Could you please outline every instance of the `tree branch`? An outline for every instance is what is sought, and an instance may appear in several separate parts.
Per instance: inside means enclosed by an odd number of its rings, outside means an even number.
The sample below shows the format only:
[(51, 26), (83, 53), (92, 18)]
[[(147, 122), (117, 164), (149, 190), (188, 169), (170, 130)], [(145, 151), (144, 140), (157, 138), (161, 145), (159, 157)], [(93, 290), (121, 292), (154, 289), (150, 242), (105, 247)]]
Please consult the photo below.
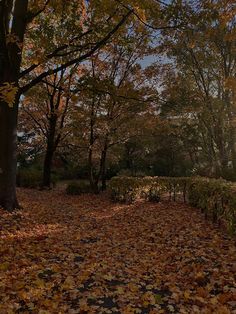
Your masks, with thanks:
[[(82, 38), (90, 33), (91, 33), (94, 31), (91, 29), (71, 39), (68, 44), (65, 44), (59, 47), (58, 47), (52, 52), (46, 56), (47, 61), (53, 58), (53, 57), (57, 57), (60, 56), (58, 53), (70, 47), (73, 42), (77, 40)], [(21, 78), (26, 75), (28, 74), (38, 67), (41, 64), (33, 64), (28, 68), (22, 71), (20, 74), (19, 78)], [(84, 46), (83, 47), (84, 49)]]
[(33, 22), (32, 21), (32, 20), (42, 13), (43, 12), (44, 12), (47, 6), (51, 0), (47, 0), (44, 5), (43, 8), (36, 12), (29, 12), (27, 16), (27, 23)]
[(133, 10), (129, 10), (127, 14), (123, 16), (123, 18), (117, 24), (104, 38), (97, 42), (95, 46), (89, 51), (81, 56), (71, 60), (63, 64), (57, 68), (55, 69), (50, 69), (47, 71), (42, 73), (37, 77), (31, 81), (31, 82), (20, 88), (20, 93), (23, 94), (33, 87), (34, 86), (39, 83), (45, 78), (49, 75), (56, 73), (75, 64), (78, 64), (85, 60), (89, 57), (93, 55), (96, 51), (106, 44), (109, 40), (120, 28), (126, 21), (133, 12)]

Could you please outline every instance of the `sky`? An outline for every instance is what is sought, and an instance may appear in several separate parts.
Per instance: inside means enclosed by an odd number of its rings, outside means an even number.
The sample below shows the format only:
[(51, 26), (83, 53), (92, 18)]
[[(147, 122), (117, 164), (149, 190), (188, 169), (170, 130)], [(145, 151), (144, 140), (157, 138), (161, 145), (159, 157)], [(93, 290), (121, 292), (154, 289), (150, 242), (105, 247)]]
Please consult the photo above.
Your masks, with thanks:
[(140, 63), (143, 69), (144, 68), (148, 66), (157, 61), (158, 61), (158, 57), (154, 55), (150, 56), (144, 57), (145, 58), (141, 60)]

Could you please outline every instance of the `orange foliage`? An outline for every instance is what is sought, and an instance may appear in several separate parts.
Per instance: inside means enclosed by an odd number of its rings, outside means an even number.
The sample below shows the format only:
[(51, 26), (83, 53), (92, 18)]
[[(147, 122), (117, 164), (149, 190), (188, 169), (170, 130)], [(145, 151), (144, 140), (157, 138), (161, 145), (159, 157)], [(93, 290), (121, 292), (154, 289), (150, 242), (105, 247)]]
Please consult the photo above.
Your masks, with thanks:
[(63, 191), (38, 191), (20, 190), (19, 195), (25, 209), (11, 214), (1, 211), (0, 220), (0, 250), (1, 254), (0, 267), (0, 313), (157, 313), (233, 313), (236, 304), (235, 283), (236, 251), (233, 240), (228, 238), (204, 219), (198, 211), (181, 204), (173, 203), (145, 204), (141, 202), (131, 205), (118, 205), (110, 202), (105, 195), (87, 195), (76, 197), (65, 196)]

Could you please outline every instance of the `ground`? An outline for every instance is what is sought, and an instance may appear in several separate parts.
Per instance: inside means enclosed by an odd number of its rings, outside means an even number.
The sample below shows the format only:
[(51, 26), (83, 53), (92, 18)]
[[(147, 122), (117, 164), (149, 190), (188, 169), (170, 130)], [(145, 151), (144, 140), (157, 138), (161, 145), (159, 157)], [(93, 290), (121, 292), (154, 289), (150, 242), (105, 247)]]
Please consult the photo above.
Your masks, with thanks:
[(37, 313), (41, 314), (52, 313), (58, 314), (63, 313), (123, 313), (216, 313), (221, 314), (236, 313), (236, 256), (235, 239), (228, 237), (225, 231), (205, 220), (200, 211), (183, 204), (171, 202), (147, 203), (141, 201), (131, 205), (112, 204), (106, 194), (96, 195), (68, 196), (62, 191), (39, 191), (21, 189), (18, 194), (24, 209), (16, 213), (10, 214), (0, 211), (0, 313)]

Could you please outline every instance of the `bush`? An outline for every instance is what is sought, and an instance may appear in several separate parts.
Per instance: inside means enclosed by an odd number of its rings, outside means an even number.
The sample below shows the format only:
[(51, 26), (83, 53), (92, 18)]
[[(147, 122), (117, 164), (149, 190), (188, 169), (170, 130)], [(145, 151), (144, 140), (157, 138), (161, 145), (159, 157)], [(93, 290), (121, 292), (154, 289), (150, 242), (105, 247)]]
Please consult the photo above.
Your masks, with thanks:
[(90, 193), (91, 191), (90, 185), (89, 182), (83, 181), (74, 181), (68, 184), (66, 189), (66, 193), (70, 195), (80, 195), (86, 193)]
[(178, 178), (164, 177), (146, 177), (142, 178), (124, 177), (115, 177), (110, 180), (109, 187), (111, 196), (114, 201), (125, 202), (130, 203), (141, 197), (151, 201), (159, 201), (163, 195), (168, 193), (169, 197), (169, 200), (176, 200), (177, 194), (183, 197), (184, 202), (188, 202), (192, 206), (200, 208), (205, 215), (206, 218), (210, 218), (214, 222), (219, 222), (223, 221), (231, 234), (236, 234), (236, 187), (231, 183), (224, 180), (212, 179), (197, 177), (182, 177)]
[(132, 202), (141, 197), (151, 201), (159, 201), (161, 197), (164, 193), (169, 193), (169, 198), (175, 200), (177, 192), (178, 193), (182, 194), (185, 201), (186, 195), (186, 189), (189, 178), (180, 178), (158, 177), (144, 177), (140, 178), (134, 177), (118, 176), (120, 177), (115, 177), (110, 180), (109, 187), (112, 199), (116, 201)]
[(226, 181), (221, 179), (194, 178), (188, 188), (188, 198), (189, 202), (192, 206), (200, 208), (205, 215), (206, 218), (210, 218), (213, 222), (217, 222), (224, 221), (230, 233), (232, 234), (236, 233), (236, 193), (235, 188), (232, 183)]
[(137, 199), (142, 182), (138, 179), (133, 177), (128, 177), (122, 176), (124, 177), (115, 177), (110, 180), (109, 185), (109, 190), (111, 194), (111, 198), (115, 201), (129, 203), (131, 203)]
[(147, 195), (146, 193), (146, 198), (148, 201), (155, 202), (159, 202), (161, 198), (161, 189), (159, 184), (155, 183), (152, 186), (151, 184), (150, 190), (149, 188)]

